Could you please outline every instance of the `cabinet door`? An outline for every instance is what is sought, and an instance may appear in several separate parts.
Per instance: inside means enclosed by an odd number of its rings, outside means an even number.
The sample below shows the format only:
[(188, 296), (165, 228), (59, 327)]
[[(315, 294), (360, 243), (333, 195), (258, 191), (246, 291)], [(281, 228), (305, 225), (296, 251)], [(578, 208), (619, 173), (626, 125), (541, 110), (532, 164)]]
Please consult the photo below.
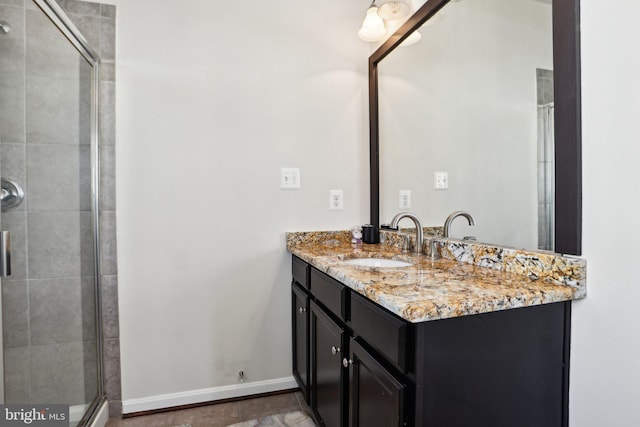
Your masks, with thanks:
[(346, 407), (345, 403), (346, 385), (345, 369), (342, 364), (344, 337), (344, 330), (335, 322), (315, 303), (311, 302), (311, 359), (312, 381), (311, 390), (312, 402), (311, 406), (319, 422), (325, 427), (342, 427), (346, 425)]
[[(350, 390), (350, 397), (351, 427), (388, 427), (405, 425), (406, 386), (387, 370), (364, 348), (353, 338), (350, 344), (351, 353)], [(345, 365), (350, 364), (345, 358)]]
[(309, 347), (310, 343), (309, 338), (309, 297), (295, 281), (292, 284), (292, 350), (293, 374), (308, 404), (309, 401)]

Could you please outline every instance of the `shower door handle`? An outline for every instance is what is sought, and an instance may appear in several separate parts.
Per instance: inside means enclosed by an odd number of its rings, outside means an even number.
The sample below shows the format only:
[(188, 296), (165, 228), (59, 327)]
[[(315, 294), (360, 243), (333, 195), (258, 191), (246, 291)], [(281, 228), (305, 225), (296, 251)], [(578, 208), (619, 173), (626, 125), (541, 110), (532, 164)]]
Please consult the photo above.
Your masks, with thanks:
[(11, 254), (10, 235), (10, 231), (0, 231), (0, 277), (6, 277), (11, 275)]

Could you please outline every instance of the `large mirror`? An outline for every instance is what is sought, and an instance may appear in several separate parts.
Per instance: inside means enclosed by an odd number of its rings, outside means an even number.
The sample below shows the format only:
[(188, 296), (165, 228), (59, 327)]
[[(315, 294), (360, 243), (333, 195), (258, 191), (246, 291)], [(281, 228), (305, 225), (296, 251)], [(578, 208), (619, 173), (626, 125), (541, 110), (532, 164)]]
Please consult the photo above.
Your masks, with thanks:
[[(456, 210), (467, 210), (476, 218), (476, 226), (470, 229), (463, 219), (453, 224), (451, 237), (475, 236), (478, 241), (533, 250), (543, 249), (572, 254), (580, 254), (580, 175), (578, 6), (575, 0), (508, 0), (430, 0), (370, 58), (372, 223), (388, 222), (397, 212), (404, 210), (416, 213), (425, 225), (442, 225), (448, 214)], [(416, 30), (421, 34), (420, 42), (407, 46), (405, 40)], [(446, 175), (446, 190), (441, 187), (443, 171)]]

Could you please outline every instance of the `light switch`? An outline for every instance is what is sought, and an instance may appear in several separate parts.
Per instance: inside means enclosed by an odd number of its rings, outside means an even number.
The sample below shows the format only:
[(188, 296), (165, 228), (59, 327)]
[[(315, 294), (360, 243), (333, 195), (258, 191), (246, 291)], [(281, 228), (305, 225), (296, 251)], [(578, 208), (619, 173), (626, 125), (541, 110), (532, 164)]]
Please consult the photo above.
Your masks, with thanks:
[(448, 173), (445, 171), (436, 171), (438, 172), (434, 172), (434, 188), (440, 190), (444, 190), (448, 189)]
[(281, 168), (280, 181), (280, 189), (300, 189), (300, 170), (297, 168)]

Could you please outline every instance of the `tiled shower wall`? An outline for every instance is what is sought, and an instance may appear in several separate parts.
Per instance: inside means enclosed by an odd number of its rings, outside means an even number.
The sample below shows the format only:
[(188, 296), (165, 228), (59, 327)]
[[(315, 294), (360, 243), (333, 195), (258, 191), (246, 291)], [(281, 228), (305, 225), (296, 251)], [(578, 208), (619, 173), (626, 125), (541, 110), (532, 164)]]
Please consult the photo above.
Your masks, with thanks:
[[(93, 356), (90, 351), (95, 335), (92, 330), (93, 300), (92, 280), (82, 274), (91, 269), (92, 257), (90, 207), (83, 196), (90, 190), (89, 171), (82, 169), (90, 150), (77, 137), (89, 131), (85, 124), (69, 129), (70, 115), (81, 118), (80, 123), (88, 123), (86, 104), (75, 109), (57, 108), (69, 97), (87, 98), (88, 85), (78, 85), (78, 78), (87, 77), (88, 68), (66, 69), (63, 60), (69, 56), (69, 43), (58, 37), (52, 37), (53, 26), (31, 0), (0, 0), (0, 18), (11, 23), (11, 37), (0, 38), (0, 97), (11, 101), (0, 103), (1, 174), (25, 183), (26, 202), (11, 211), (2, 213), (3, 229), (10, 229), (12, 233), (14, 271), (10, 280), (3, 280), (6, 401), (41, 402), (61, 401), (77, 404), (90, 400), (95, 393)], [(112, 415), (121, 413), (119, 330), (118, 322), (115, 201), (115, 6), (69, 0), (58, 0), (61, 6), (102, 58), (100, 84), (100, 197), (99, 201), (100, 257), (102, 284), (105, 385)], [(70, 237), (62, 247), (55, 238)], [(84, 376), (71, 375), (71, 371), (84, 372)], [(65, 185), (52, 186), (54, 180)]]

